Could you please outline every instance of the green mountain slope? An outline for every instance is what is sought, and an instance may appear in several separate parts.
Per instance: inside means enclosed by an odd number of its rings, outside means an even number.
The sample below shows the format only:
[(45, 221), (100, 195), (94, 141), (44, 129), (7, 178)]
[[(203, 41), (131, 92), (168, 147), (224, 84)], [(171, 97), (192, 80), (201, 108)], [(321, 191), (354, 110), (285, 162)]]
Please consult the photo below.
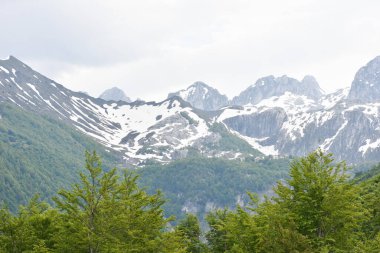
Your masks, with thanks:
[(61, 122), (25, 111), (12, 105), (0, 103), (0, 203), (4, 201), (13, 211), (21, 204), (25, 204), (34, 194), (39, 193), (43, 199), (49, 199), (51, 195), (56, 193), (59, 188), (66, 188), (75, 180), (78, 170), (84, 166), (84, 150), (96, 150), (102, 158), (105, 166), (110, 167), (119, 166), (121, 156), (112, 152), (106, 152), (105, 147), (97, 143), (88, 137)]
[(263, 193), (267, 191), (275, 184), (277, 180), (287, 177), (289, 166), (289, 159), (267, 159), (256, 161), (241, 161), (213, 158), (195, 157), (177, 161), (164, 165), (157, 164), (147, 166), (136, 171), (141, 175), (140, 183), (153, 193), (157, 189), (161, 189), (168, 200), (164, 207), (167, 215), (175, 215), (179, 218), (183, 217), (183, 210), (197, 213), (199, 217), (203, 217), (206, 213), (214, 208), (235, 207), (237, 202), (246, 204), (248, 200), (247, 191), (258, 193)]

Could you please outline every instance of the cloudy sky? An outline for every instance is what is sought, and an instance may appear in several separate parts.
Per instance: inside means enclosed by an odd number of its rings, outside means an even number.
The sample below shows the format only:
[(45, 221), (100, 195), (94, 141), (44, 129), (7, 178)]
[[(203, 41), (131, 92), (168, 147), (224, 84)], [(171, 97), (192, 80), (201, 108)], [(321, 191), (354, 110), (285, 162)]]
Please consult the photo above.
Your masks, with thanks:
[(314, 75), (324, 90), (328, 92), (350, 85), (356, 71), (380, 53), (380, 1), (375, 0), (224, 0), (18, 0), (0, 0), (0, 25), (1, 29), (0, 46), (0, 59), (13, 55), (49, 77), (76, 91), (86, 91), (97, 97), (104, 89), (117, 86), (123, 89), (129, 97), (150, 100), (162, 100), (170, 92), (185, 88), (195, 81), (202, 80), (230, 97), (236, 95), (260, 78), (271, 74), (278, 76), (285, 74), (300, 79), (307, 74)]

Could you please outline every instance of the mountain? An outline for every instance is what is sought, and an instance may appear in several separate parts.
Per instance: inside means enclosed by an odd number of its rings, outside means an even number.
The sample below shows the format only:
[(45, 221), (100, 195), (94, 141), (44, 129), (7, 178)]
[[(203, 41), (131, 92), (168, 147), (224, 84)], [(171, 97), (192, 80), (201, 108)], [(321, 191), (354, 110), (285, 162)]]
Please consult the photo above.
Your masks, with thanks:
[(101, 156), (107, 169), (115, 166), (119, 168), (141, 166), (136, 172), (141, 176), (141, 184), (152, 192), (161, 187), (166, 197), (170, 197), (171, 201), (166, 204), (166, 214), (180, 216), (183, 211), (196, 210), (202, 215), (212, 208), (237, 205), (248, 201), (242, 197), (248, 189), (252, 191), (263, 192), (286, 174), (288, 161), (266, 159), (246, 141), (231, 132), (222, 124), (212, 120), (218, 112), (206, 112), (195, 109), (190, 104), (179, 97), (173, 97), (161, 102), (150, 102), (138, 101), (131, 103), (110, 101), (94, 98), (80, 92), (74, 92), (35, 71), (14, 57), (0, 62), (0, 199), (15, 210), (19, 204), (24, 204), (35, 193), (41, 193), (43, 199), (48, 199), (60, 188), (66, 188), (75, 181), (75, 176), (83, 165), (84, 150), (96, 150)]
[(354, 79), (352, 83), (348, 98), (352, 100), (357, 100), (361, 102), (380, 102), (380, 55), (372, 60), (365, 66), (359, 69), (359, 70), (356, 74)]
[[(276, 181), (284, 177), (288, 159), (278, 159), (284, 156), (302, 156), (319, 147), (334, 154), (336, 159), (344, 159), (351, 163), (378, 162), (380, 155), (380, 103), (375, 99), (380, 82), (376, 74), (380, 69), (376, 59), (359, 70), (350, 88), (324, 95), (313, 77), (306, 77), (301, 81), (284, 76), (277, 78), (270, 76), (259, 80), (231, 102), (225, 97), (219, 105), (202, 110), (191, 105), (190, 94), (200, 98), (213, 102), (212, 88), (199, 83), (160, 102), (137, 101), (130, 103), (123, 101), (108, 101), (70, 90), (34, 70), (13, 56), (0, 62), (0, 199), (11, 203), (14, 210), (18, 204), (23, 203), (36, 191), (41, 192), (45, 198), (59, 187), (66, 187), (73, 182), (73, 175), (82, 165), (84, 149), (95, 149), (100, 153), (108, 167), (116, 166), (134, 168), (139, 165), (142, 184), (153, 191), (160, 187), (172, 200), (167, 206), (170, 214), (194, 210), (201, 213), (216, 207), (232, 206), (243, 201), (241, 197), (248, 185), (252, 185), (251, 191), (264, 192)], [(367, 100), (368, 93), (374, 95)], [(357, 88), (367, 84), (362, 90)], [(216, 195), (226, 189), (222, 195)]]
[(248, 104), (241, 107), (233, 107), (226, 109), (216, 118), (217, 122), (223, 123), (229, 128), (238, 133), (255, 147), (265, 154), (301, 156), (315, 149), (320, 148), (333, 153), (338, 160), (343, 159), (351, 163), (370, 162), (378, 162), (380, 155), (380, 120), (379, 116), (380, 104), (376, 99), (380, 85), (380, 70), (379, 57), (377, 57), (358, 71), (350, 89), (343, 89), (331, 94), (320, 96), (320, 92), (313, 97), (304, 92), (287, 91), (283, 94), (270, 88), (276, 87), (276, 79), (271, 77), (258, 81), (255, 86), (248, 89), (264, 90), (269, 94), (280, 94), (265, 98), (261, 96), (251, 97)]
[(254, 105), (265, 99), (276, 96), (280, 96), (288, 92), (297, 95), (303, 95), (311, 99), (316, 100), (320, 99), (324, 93), (319, 86), (315, 78), (311, 76), (305, 76), (302, 81), (296, 80), (285, 75), (280, 77), (269, 76), (258, 79), (255, 84), (249, 87), (237, 96), (233, 98), (231, 104), (236, 105), (245, 105), (250, 104)]
[(132, 102), (130, 98), (125, 95), (124, 91), (116, 87), (114, 87), (104, 91), (99, 97), (100, 98), (107, 101), (121, 101), (128, 102), (128, 103)]
[(91, 137), (107, 147), (123, 153), (126, 165), (136, 165), (151, 161), (168, 162), (174, 159), (180, 159), (186, 157), (193, 152), (198, 152), (210, 157), (217, 156), (228, 158), (240, 158), (248, 156), (262, 155), (253, 149), (246, 141), (232, 134), (222, 126), (215, 126), (210, 119), (212, 113), (208, 113), (194, 109), (191, 105), (180, 98), (175, 96), (161, 102), (150, 102), (136, 101), (132, 103), (109, 101), (94, 98), (79, 92), (74, 92), (35, 71), (14, 57), (5, 60), (0, 61), (0, 101), (8, 101), (27, 111), (49, 116), (62, 121), (72, 126)]
[(213, 88), (202, 82), (198, 81), (193, 84), (186, 89), (173, 93), (168, 94), (168, 98), (175, 96), (179, 96), (184, 100), (188, 102), (194, 107), (202, 110), (211, 111), (217, 110), (223, 107), (228, 105), (229, 103), (227, 96), (220, 94), (219, 91)]
[[(301, 81), (286, 76), (278, 77), (269, 76), (260, 79), (232, 100), (231, 106), (227, 106), (227, 98), (212, 88), (198, 81), (187, 89), (170, 95), (168, 99), (160, 102), (152, 102), (136, 101), (132, 103), (107, 101), (72, 91), (33, 70), (14, 57), (0, 62), (0, 101), (8, 101), (26, 110), (49, 116), (69, 124), (109, 148), (123, 153), (125, 164), (138, 165), (154, 162), (166, 163), (173, 160), (186, 158), (195, 153), (201, 154), (205, 157), (221, 157), (227, 159), (242, 159), (264, 155), (287, 156), (302, 156), (319, 147), (335, 154), (336, 158), (346, 160), (351, 163), (359, 163), (365, 161), (377, 161), (380, 154), (380, 121), (379, 117), (380, 103), (375, 102), (377, 92), (380, 86), (378, 74), (380, 66), (378, 57), (359, 70), (353, 82), (350, 90), (343, 89), (331, 94), (324, 94), (314, 77), (307, 76)], [(198, 107), (208, 107), (206, 111), (194, 108), (191, 104)], [(220, 107), (224, 107), (215, 111), (207, 111)]]

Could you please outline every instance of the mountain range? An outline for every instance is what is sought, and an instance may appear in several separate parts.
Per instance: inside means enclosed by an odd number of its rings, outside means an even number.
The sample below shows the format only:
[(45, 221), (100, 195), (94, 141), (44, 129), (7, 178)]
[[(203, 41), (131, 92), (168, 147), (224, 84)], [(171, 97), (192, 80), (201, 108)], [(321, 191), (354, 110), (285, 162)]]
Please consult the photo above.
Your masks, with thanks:
[(339, 90), (331, 94), (325, 94), (313, 76), (306, 76), (300, 81), (287, 76), (276, 77), (270, 76), (261, 78), (237, 96), (230, 100), (215, 89), (201, 82), (197, 82), (186, 89), (171, 93), (166, 100), (158, 102), (135, 101), (131, 103), (120, 90), (112, 89), (99, 98), (95, 98), (81, 92), (75, 92), (41, 74), (11, 55), (8, 59), (0, 61), (0, 102), (11, 103), (25, 110), (55, 118), (73, 127), (94, 139), (108, 149), (122, 153), (125, 164), (132, 165), (142, 165), (151, 161), (164, 163), (174, 160), (185, 158), (194, 152), (206, 157), (220, 157), (228, 159), (243, 159), (250, 157), (258, 159), (266, 155), (281, 156), (300, 156), (318, 148), (334, 153), (337, 159), (344, 159), (351, 163), (360, 163), (366, 161), (377, 161), (380, 156), (380, 122), (379, 118), (380, 98), (380, 57), (375, 58), (357, 72), (350, 88)]

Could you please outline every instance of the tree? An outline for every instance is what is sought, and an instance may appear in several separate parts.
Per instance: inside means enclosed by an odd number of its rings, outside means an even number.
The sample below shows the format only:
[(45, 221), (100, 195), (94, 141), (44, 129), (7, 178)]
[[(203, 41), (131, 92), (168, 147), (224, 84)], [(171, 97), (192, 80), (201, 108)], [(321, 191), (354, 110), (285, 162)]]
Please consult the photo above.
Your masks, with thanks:
[[(230, 211), (226, 209), (222, 210), (217, 210), (214, 212), (209, 214), (206, 218), (210, 227), (209, 231), (206, 235), (211, 252), (227, 252), (231, 253), (250, 252), (256, 252), (258, 240), (258, 233), (254, 215), (240, 207), (238, 207), (236, 211)], [(253, 197), (255, 196), (251, 195), (249, 196)]]
[(187, 252), (196, 253), (200, 253), (205, 251), (205, 246), (201, 241), (200, 239), (201, 235), (201, 230), (199, 221), (197, 217), (193, 214), (186, 214), (186, 217), (177, 224), (176, 230), (181, 234), (184, 239), (187, 246)]
[(125, 171), (121, 179), (117, 174), (115, 168), (105, 173), (101, 165), (101, 161), (95, 152), (91, 154), (86, 152), (86, 173), (80, 173), (80, 183), (74, 185), (72, 190), (61, 190), (58, 198), (53, 199), (63, 214), (59, 224), (60, 229), (56, 236), (56, 244), (59, 252), (87, 252), (91, 253), (104, 252), (165, 252), (165, 238), (170, 238), (173, 242), (173, 237), (163, 233), (168, 220), (164, 218), (161, 207), (164, 202), (160, 193), (149, 195), (136, 185), (137, 177)]
[(335, 252), (339, 251), (346, 252), (352, 250), (358, 238), (357, 230), (364, 219), (365, 213), (360, 200), (359, 187), (348, 181), (347, 170), (345, 163), (334, 164), (331, 154), (324, 154), (320, 149), (304, 157), (292, 162), (290, 170), (290, 179), (283, 183), (279, 183), (275, 189), (276, 196), (268, 200), (257, 209), (257, 220), (261, 230), (260, 245), (264, 251), (289, 252), (296, 250), (300, 252)]
[(57, 212), (49, 207), (46, 203), (39, 201), (39, 196), (37, 195), (32, 198), (27, 206), (21, 206), (18, 214), (16, 215), (11, 214), (7, 208), (0, 209), (0, 251), (16, 253), (20, 252), (43, 252), (42, 250), (43, 246), (48, 253), (48, 247), (53, 245), (52, 236), (54, 233), (54, 222)]

